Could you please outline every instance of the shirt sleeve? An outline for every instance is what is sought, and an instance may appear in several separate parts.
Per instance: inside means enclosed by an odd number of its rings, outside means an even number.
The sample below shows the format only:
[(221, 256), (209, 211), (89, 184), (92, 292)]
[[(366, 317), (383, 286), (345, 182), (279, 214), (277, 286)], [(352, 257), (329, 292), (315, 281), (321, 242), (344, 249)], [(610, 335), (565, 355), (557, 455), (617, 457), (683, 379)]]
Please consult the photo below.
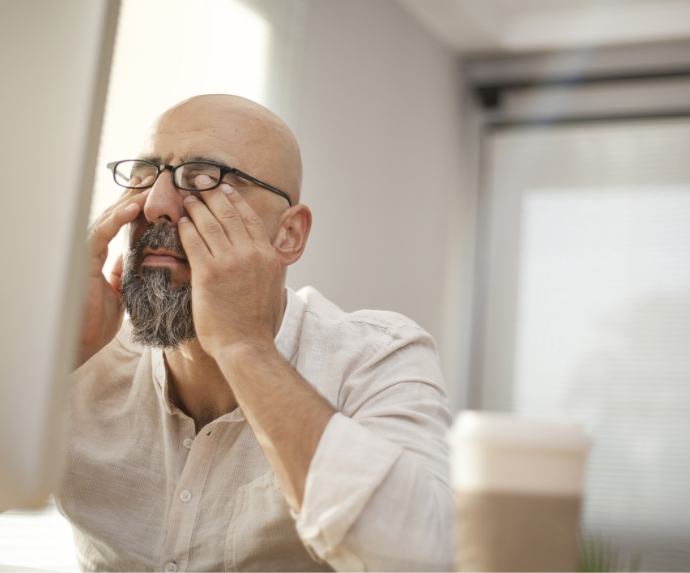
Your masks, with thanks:
[(337, 570), (416, 570), (452, 570), (452, 535), (453, 505), (448, 476), (448, 448), (445, 437), (451, 420), (434, 342), (428, 334), (413, 324), (398, 329), (393, 337), (374, 351), (343, 383), (338, 411), (329, 422), (322, 436), (309, 469), (302, 508), (296, 519), (297, 530), (304, 543), (318, 556)]

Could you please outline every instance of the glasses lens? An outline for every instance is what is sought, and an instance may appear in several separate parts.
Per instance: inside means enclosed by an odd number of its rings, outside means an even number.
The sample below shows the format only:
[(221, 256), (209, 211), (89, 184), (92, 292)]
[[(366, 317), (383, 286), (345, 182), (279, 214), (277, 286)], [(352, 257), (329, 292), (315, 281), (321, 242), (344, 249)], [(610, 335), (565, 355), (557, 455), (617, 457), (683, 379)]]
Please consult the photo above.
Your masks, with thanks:
[(220, 167), (208, 163), (198, 162), (191, 162), (180, 165), (175, 171), (175, 183), (180, 189), (200, 191), (213, 188), (218, 185), (220, 181), (221, 171)]
[(115, 181), (122, 186), (132, 188), (145, 187), (149, 186), (156, 177), (158, 173), (158, 168), (149, 162), (132, 160), (119, 162), (116, 166), (114, 172)]

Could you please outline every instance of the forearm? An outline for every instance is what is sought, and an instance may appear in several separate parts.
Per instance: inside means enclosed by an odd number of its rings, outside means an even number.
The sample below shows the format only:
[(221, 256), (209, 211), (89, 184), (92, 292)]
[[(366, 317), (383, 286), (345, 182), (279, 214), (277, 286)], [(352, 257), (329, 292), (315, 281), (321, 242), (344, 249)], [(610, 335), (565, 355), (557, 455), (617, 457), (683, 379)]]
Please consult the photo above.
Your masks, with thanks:
[(264, 348), (245, 346), (226, 351), (215, 359), (232, 389), (236, 399), (283, 488), (287, 501), (296, 512), (302, 507), (306, 480), (310, 465), (322, 434), (335, 410), (278, 352), (274, 347)]

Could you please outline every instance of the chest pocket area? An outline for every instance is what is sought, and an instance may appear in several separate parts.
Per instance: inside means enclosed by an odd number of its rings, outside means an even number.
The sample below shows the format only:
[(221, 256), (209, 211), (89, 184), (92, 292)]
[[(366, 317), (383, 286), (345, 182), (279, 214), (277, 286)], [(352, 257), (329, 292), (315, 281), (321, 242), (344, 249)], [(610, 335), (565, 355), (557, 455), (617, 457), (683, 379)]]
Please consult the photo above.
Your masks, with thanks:
[(299, 537), (287, 503), (281, 491), (274, 473), (270, 471), (238, 489), (233, 514), (229, 525), (225, 544), (224, 561), (226, 571), (329, 571), (333, 570), (325, 563), (316, 561), (312, 558)]

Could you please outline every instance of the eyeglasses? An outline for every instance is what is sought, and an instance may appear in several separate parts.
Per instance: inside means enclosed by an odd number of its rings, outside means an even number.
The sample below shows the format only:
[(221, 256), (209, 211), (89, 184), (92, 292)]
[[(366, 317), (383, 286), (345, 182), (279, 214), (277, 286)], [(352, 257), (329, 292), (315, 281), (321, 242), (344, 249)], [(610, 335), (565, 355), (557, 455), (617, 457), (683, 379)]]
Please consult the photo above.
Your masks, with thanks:
[[(108, 163), (107, 168), (112, 171), (115, 183), (123, 187), (133, 189), (143, 189), (152, 187), (161, 173), (166, 170), (170, 170), (174, 184), (178, 189), (195, 192), (212, 190), (220, 185), (226, 175), (230, 174), (259, 186), (276, 194), (287, 200), (290, 206), (294, 205), (287, 193), (236, 168), (205, 161), (195, 161), (182, 163), (176, 166), (155, 163), (147, 160), (121, 160), (114, 162)], [(206, 185), (197, 184), (197, 178), (202, 175), (207, 176), (209, 181)], [(138, 178), (140, 183), (132, 184), (133, 178)]]

